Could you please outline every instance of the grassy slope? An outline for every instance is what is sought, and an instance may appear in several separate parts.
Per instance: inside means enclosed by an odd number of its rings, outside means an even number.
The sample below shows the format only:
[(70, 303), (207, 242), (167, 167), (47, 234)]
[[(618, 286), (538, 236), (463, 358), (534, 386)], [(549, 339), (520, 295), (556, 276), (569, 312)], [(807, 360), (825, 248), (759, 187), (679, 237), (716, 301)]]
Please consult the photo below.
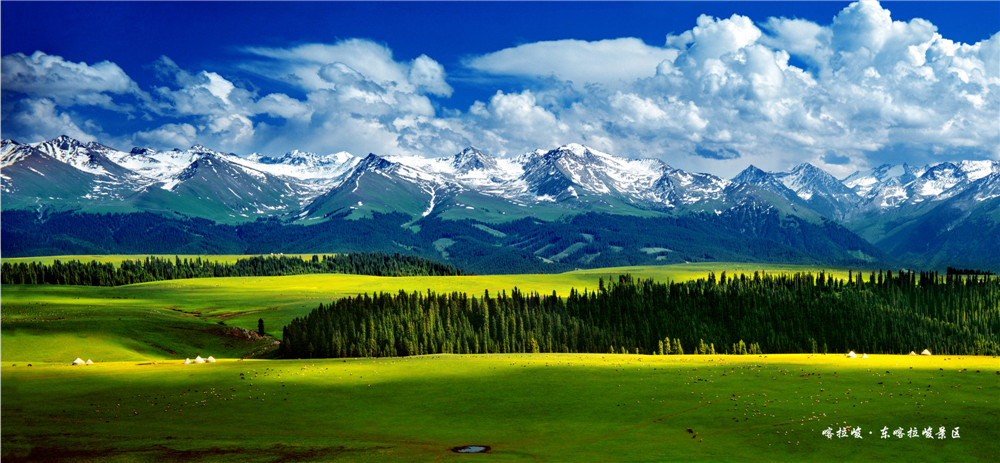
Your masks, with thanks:
[[(556, 275), (389, 278), (349, 275), (315, 275), (168, 281), (114, 288), (58, 286), (4, 286), (2, 346), (2, 460), (125, 461), (303, 461), (442, 460), (497, 457), (503, 460), (582, 461), (768, 461), (776, 459), (798, 461), (987, 461), (1000, 452), (999, 361), (994, 358), (880, 356), (849, 360), (838, 355), (702, 356), (664, 357), (616, 355), (498, 355), (304, 361), (224, 361), (214, 364), (184, 366), (176, 359), (198, 354), (233, 358), (257, 346), (207, 332), (222, 316), (227, 324), (254, 327), (259, 316), (273, 330), (325, 300), (361, 292), (432, 289), (475, 293), (513, 288), (567, 294), (570, 288), (595, 288), (597, 277), (626, 272), (660, 280), (703, 277), (706, 273), (817, 270), (805, 267), (746, 264), (691, 264), (669, 266), (588, 270)], [(943, 426), (960, 427), (961, 439), (878, 439), (879, 428)], [(845, 424), (862, 427), (864, 439), (825, 439), (821, 430)], [(479, 457), (450, 453), (450, 447), (470, 444), (491, 445), (492, 455)], [(95, 359), (94, 367), (71, 367), (63, 365), (78, 354)], [(137, 361), (158, 360), (158, 365), (137, 365)]]
[(121, 292), (119, 288), (105, 288), (70, 286), (4, 286), (3, 291), (2, 333), (2, 357), (3, 361), (48, 362), (64, 363), (78, 356), (100, 361), (132, 361), (154, 359), (192, 357), (205, 352), (220, 356), (237, 357), (261, 347), (256, 343), (219, 335), (222, 326), (180, 311), (179, 306), (147, 298), (136, 292)]
[[(516, 287), (522, 290), (567, 295), (571, 289), (595, 289), (601, 276), (607, 278), (623, 273), (659, 280), (684, 280), (703, 277), (709, 272), (752, 272), (760, 268), (773, 273), (816, 269), (811, 267), (744, 264), (695, 264), (586, 270), (550, 275), (459, 276), (451, 277), (380, 277), (357, 275), (327, 274), (268, 277), (217, 278), (164, 281), (110, 288), (77, 286), (7, 285), (3, 287), (3, 329), (0, 335), (3, 361), (65, 363), (79, 356), (97, 361), (150, 360), (212, 355), (218, 357), (238, 357), (256, 348), (230, 339), (219, 340), (216, 334), (206, 330), (220, 330), (218, 323), (256, 330), (258, 319), (263, 319), (269, 334), (280, 337), (282, 327), (292, 320), (333, 299), (363, 293), (410, 291), (464, 292), (481, 295), (486, 289), (495, 294)], [(846, 277), (846, 272), (838, 270), (833, 274)]]
[[(994, 358), (878, 356), (868, 359), (805, 355), (653, 357), (649, 356), (545, 354), (299, 361), (247, 361), (185, 366), (175, 362), (156, 365), (104, 364), (88, 367), (50, 366), (29, 368), (2, 363), (2, 451), (4, 461), (59, 459), (82, 461), (371, 461), (388, 459), (409, 461), (498, 459), (504, 461), (989, 461), (1000, 453), (998, 361)], [(880, 428), (947, 426), (948, 439), (879, 439)], [(863, 439), (825, 439), (820, 431), (845, 425), (860, 426)], [(451, 453), (450, 447), (473, 444), (492, 446), (491, 455), (475, 456)], [(958, 440), (949, 436), (955, 426), (961, 428)]]

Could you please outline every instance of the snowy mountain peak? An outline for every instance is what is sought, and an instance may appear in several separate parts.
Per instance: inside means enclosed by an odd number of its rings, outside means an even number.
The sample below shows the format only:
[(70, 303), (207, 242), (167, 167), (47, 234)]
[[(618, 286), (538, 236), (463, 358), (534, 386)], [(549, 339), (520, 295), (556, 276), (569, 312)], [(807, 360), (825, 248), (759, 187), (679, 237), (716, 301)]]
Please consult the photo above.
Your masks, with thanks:
[(4, 139), (0, 144), (0, 167), (8, 167), (22, 160), (36, 152), (30, 145), (24, 145), (9, 139)]
[(809, 200), (813, 194), (819, 194), (830, 197), (844, 196), (853, 199), (853, 192), (829, 173), (809, 163), (803, 163), (794, 167), (786, 174), (777, 174), (779, 178), (785, 186), (794, 191), (805, 200)]
[(947, 179), (964, 176), (964, 174), (958, 166), (950, 162), (943, 162), (933, 166), (924, 173), (921, 177), (927, 179), (935, 180), (942, 179)]
[(985, 201), (1000, 197), (1000, 172), (994, 172), (986, 176), (978, 179), (972, 184), (971, 188), (974, 192), (974, 200), (979, 201)]
[(827, 172), (809, 163), (803, 163), (794, 167), (787, 172), (767, 173), (751, 165), (733, 179), (734, 182), (751, 184), (780, 195), (794, 203), (802, 201), (815, 211), (828, 217), (843, 218), (858, 203), (858, 197), (853, 191)]
[(250, 158), (259, 162), (267, 164), (283, 164), (295, 166), (314, 166), (324, 164), (317, 154), (310, 152), (305, 152), (297, 150), (293, 150), (284, 154), (280, 157), (276, 157), (264, 156), (256, 153), (250, 156)]
[(771, 177), (771, 174), (764, 171), (751, 164), (732, 179), (733, 182), (740, 183), (757, 184)]
[[(929, 167), (885, 164), (863, 172), (858, 172), (841, 181), (811, 163), (798, 164), (786, 172), (767, 172), (751, 164), (730, 181), (715, 176), (675, 169), (655, 159), (634, 159), (608, 154), (575, 142), (547, 150), (536, 150), (513, 159), (493, 157), (471, 146), (452, 156), (433, 158), (418, 156), (382, 156), (371, 153), (362, 158), (343, 152), (324, 155), (296, 150), (274, 157), (257, 154), (243, 156), (221, 153), (199, 144), (185, 150), (160, 151), (136, 147), (125, 153), (95, 142), (82, 143), (65, 135), (45, 142), (25, 145), (7, 139), (2, 142), (3, 169), (25, 159), (39, 165), (63, 164), (98, 177), (94, 182), (102, 190), (114, 185), (122, 192), (140, 192), (155, 185), (179, 195), (203, 191), (182, 186), (194, 179), (191, 185), (226, 184), (214, 189), (239, 198), (273, 196), (266, 204), (284, 209), (290, 203), (304, 204), (344, 185), (351, 191), (365, 184), (394, 185), (430, 198), (426, 212), (448, 207), (470, 208), (469, 197), (491, 197), (523, 207), (530, 204), (557, 203), (583, 210), (595, 204), (616, 212), (623, 207), (637, 207), (643, 210), (666, 210), (688, 206), (726, 209), (750, 194), (772, 201), (775, 195), (760, 195), (760, 190), (770, 191), (797, 207), (840, 221), (885, 209), (948, 199), (973, 190), (971, 185), (985, 179), (975, 198), (993, 198), (1000, 161), (966, 161), (942, 163)], [(446, 198), (469, 194), (449, 205)]]
[(930, 199), (941, 199), (943, 193), (947, 192), (957, 185), (964, 182), (968, 182), (968, 176), (956, 164), (949, 162), (944, 162), (939, 164), (932, 166), (918, 178), (906, 185), (910, 197), (913, 202), (920, 202)]
[(804, 179), (825, 179), (828, 177), (833, 178), (830, 174), (815, 166), (807, 162), (794, 166), (783, 178)]
[(970, 161), (966, 160), (958, 163), (957, 165), (960, 170), (965, 173), (967, 177), (970, 181), (974, 181), (992, 174), (1000, 173), (1000, 161), (984, 160)]
[(557, 157), (563, 158), (567, 157), (582, 160), (605, 160), (615, 158), (612, 155), (602, 152), (581, 144), (575, 143), (566, 144), (544, 153), (543, 156), (552, 158)]
[(199, 154), (222, 154), (215, 151), (205, 146), (200, 144), (196, 144), (191, 147), (188, 151)]
[[(543, 153), (537, 151), (532, 155), (525, 157), (523, 180), (527, 182), (530, 190), (541, 196), (558, 198), (567, 195), (570, 187), (575, 186), (587, 191), (600, 194), (606, 194), (618, 189), (614, 177), (622, 177), (624, 159), (614, 159), (609, 155), (598, 152), (579, 144), (568, 144)], [(578, 197), (574, 193), (571, 197)]]
[(496, 160), (492, 157), (485, 154), (481, 151), (474, 147), (467, 147), (461, 152), (452, 157), (451, 164), (459, 173), (467, 173), (474, 170), (495, 170), (498, 166)]
[(395, 163), (372, 153), (370, 153), (360, 161), (355, 167), (355, 171), (379, 171), (391, 169), (399, 164)]
[(255, 153), (245, 158), (237, 158), (241, 164), (276, 175), (289, 177), (314, 183), (323, 183), (332, 181), (351, 169), (360, 159), (346, 152), (341, 152), (325, 155), (320, 155), (315, 153), (293, 150), (279, 157), (267, 156)]
[[(91, 174), (105, 176), (110, 175), (109, 169), (118, 174), (125, 173), (121, 167), (108, 159), (105, 155), (115, 150), (92, 142), (86, 145), (70, 136), (61, 135), (54, 139), (35, 144), (34, 148), (43, 153), (80, 170)], [(91, 146), (102, 148), (92, 150)]]
[(66, 153), (75, 153), (84, 147), (83, 143), (71, 137), (64, 135), (60, 135), (60, 136), (50, 140), (44, 141), (34, 145), (37, 149), (60, 159), (67, 156), (59, 156), (59, 152)]
[(151, 155), (156, 153), (156, 151), (150, 148), (134, 147), (130, 150), (129, 154), (134, 155)]
[(92, 151), (105, 152), (115, 151), (114, 149), (107, 146), (99, 143), (95, 141), (92, 141), (85, 144), (84, 147)]
[(60, 135), (60, 136), (47, 142), (42, 143), (49, 143), (53, 145), (57, 146), (61, 149), (66, 150), (85, 146), (82, 142), (66, 135)]
[(568, 151), (578, 156), (586, 156), (587, 153), (591, 151), (589, 148), (583, 145), (575, 143), (571, 143), (562, 146), (557, 149), (557, 151)]
[(929, 167), (914, 167), (904, 163), (903, 165), (884, 164), (869, 170), (856, 172), (844, 179), (843, 183), (861, 197), (868, 197), (879, 195), (879, 190), (885, 189), (887, 186), (898, 187), (911, 182), (926, 171)]

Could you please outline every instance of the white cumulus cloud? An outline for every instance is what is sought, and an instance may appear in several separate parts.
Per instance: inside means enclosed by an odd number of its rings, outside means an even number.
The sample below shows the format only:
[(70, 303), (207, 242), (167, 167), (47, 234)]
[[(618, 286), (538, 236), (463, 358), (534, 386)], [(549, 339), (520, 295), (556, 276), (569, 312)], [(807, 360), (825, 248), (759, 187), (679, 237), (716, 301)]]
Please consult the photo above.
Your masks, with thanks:
[(311, 43), (289, 48), (248, 47), (243, 50), (259, 59), (243, 65), (244, 69), (257, 74), (290, 83), (307, 90), (331, 89), (348, 84), (345, 78), (374, 83), (388, 90), (410, 93), (428, 93), (440, 96), (449, 96), (453, 89), (447, 84), (444, 68), (429, 56), (422, 55), (411, 62), (399, 62), (394, 59), (392, 50), (385, 45), (362, 39), (349, 39), (332, 44)]
[[(1000, 33), (978, 43), (959, 43), (942, 36), (933, 23), (922, 19), (895, 21), (889, 8), (872, 0), (853, 2), (825, 22), (773, 17), (758, 23), (740, 14), (722, 18), (701, 15), (688, 30), (666, 36), (662, 44), (651, 45), (630, 37), (591, 41), (571, 39), (526, 43), (467, 58), (460, 69), (451, 69), (427, 55), (397, 60), (389, 46), (363, 38), (280, 47), (247, 47), (242, 61), (215, 69), (184, 70), (163, 56), (151, 68), (163, 83), (145, 94), (114, 62), (76, 63), (42, 53), (3, 56), (3, 89), (18, 98), (3, 103), (3, 136), (50, 138), (58, 134), (101, 135), (101, 129), (78, 108), (89, 106), (123, 110), (125, 97), (151, 116), (149, 126), (137, 132), (133, 139), (174, 146), (195, 142), (235, 152), (300, 150), (444, 156), (471, 144), (497, 154), (514, 154), (576, 141), (625, 156), (657, 156), (677, 167), (732, 175), (751, 163), (767, 169), (782, 169), (801, 162), (812, 162), (841, 174), (883, 162), (921, 163), (961, 157), (1000, 158)], [(449, 72), (488, 90), (480, 100), (463, 107), (448, 107), (446, 98), (459, 91), (449, 83)]]
[(422, 55), (412, 61), (410, 66), (408, 78), (409, 82), (414, 85), (417, 89), (439, 96), (451, 96), (453, 89), (446, 83), (446, 74), (443, 66), (434, 60), (425, 55)]
[(56, 136), (64, 134), (85, 142), (98, 140), (98, 138), (79, 126), (68, 113), (60, 111), (54, 101), (47, 99), (28, 98), (19, 101), (12, 105), (9, 112), (5, 104), (3, 119), (4, 138), (13, 138), (20, 142), (31, 143), (52, 139)]
[(112, 95), (133, 93), (142, 94), (133, 80), (116, 64), (106, 61), (102, 61), (92, 65), (68, 61), (58, 56), (37, 51), (30, 55), (15, 53), (3, 56), (0, 65), (2, 69), (2, 86), (5, 91), (12, 91), (49, 99), (62, 106), (80, 105), (97, 106), (114, 110), (130, 110), (131, 106), (120, 106), (113, 101)]
[(550, 77), (583, 86), (588, 83), (600, 83), (609, 84), (653, 76), (660, 62), (673, 60), (678, 54), (677, 50), (647, 45), (638, 38), (620, 38), (596, 41), (585, 41), (572, 39), (529, 43), (491, 53), (470, 59), (466, 65), (480, 71), (495, 74), (545, 78)]
[(138, 146), (186, 147), (192, 146), (198, 143), (197, 139), (198, 131), (193, 125), (184, 123), (182, 124), (175, 124), (171, 123), (146, 131), (142, 131), (138, 132), (134, 135), (132, 144)]

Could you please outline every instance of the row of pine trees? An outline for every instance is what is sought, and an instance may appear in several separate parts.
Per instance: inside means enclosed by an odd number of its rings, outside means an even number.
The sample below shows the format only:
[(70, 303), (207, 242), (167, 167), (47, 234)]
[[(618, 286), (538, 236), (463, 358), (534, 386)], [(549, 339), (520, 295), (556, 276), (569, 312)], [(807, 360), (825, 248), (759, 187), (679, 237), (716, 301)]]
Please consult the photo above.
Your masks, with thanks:
[(258, 256), (239, 259), (232, 263), (218, 262), (197, 257), (192, 259), (147, 257), (140, 260), (126, 260), (117, 265), (110, 263), (70, 261), (64, 263), (57, 260), (51, 264), (29, 263), (3, 263), (0, 267), (0, 281), (4, 284), (31, 284), (115, 286), (154, 281), (197, 278), (249, 276), (274, 276), (319, 273), (338, 273), (383, 276), (427, 276), (458, 275), (465, 274), (455, 267), (415, 256), (379, 253), (351, 253), (334, 255), (313, 256), (309, 259), (293, 256)]
[(607, 284), (602, 279), (596, 291), (572, 291), (567, 297), (510, 291), (476, 297), (461, 293), (383, 293), (343, 298), (324, 305), (284, 327), (280, 354), (287, 358), (398, 356), (444, 353), (496, 353), (541, 352), (675, 354), (724, 353), (732, 354), (857, 352), (896, 354), (928, 348), (936, 354), (998, 355), (1000, 347), (1000, 279), (993, 277), (941, 277), (931, 273), (877, 272), (866, 278), (852, 273), (846, 282), (825, 274), (770, 275), (757, 273), (728, 278), (723, 274), (685, 283), (660, 283), (623, 276)]

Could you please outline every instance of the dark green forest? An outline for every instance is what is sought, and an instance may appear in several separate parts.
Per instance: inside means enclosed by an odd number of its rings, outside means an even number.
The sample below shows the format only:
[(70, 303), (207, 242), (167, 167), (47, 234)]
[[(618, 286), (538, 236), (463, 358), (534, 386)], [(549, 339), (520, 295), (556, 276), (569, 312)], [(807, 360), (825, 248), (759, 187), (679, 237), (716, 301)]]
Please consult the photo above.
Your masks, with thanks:
[[(375, 214), (369, 219), (351, 220), (335, 215), (327, 221), (309, 225), (291, 224), (273, 217), (236, 225), (218, 224), (204, 219), (148, 213), (108, 214), (65, 212), (38, 214), (31, 211), (4, 211), (0, 215), (0, 248), (4, 257), (22, 257), (76, 254), (267, 254), (271, 253), (306, 254), (371, 252), (404, 253), (441, 261), (478, 274), (558, 273), (576, 269), (709, 261), (779, 263), (876, 268), (899, 265), (858, 236), (830, 221), (813, 223), (771, 210), (751, 212), (735, 210), (726, 214), (700, 213), (675, 217), (633, 217), (588, 212), (549, 222), (528, 218), (502, 223), (488, 223), (471, 220), (445, 220), (434, 214), (418, 219), (399, 213)], [(444, 254), (432, 244), (442, 239), (452, 242)]]
[(852, 350), (862, 353), (903, 354), (928, 348), (935, 354), (998, 355), (1000, 346), (1000, 279), (986, 276), (940, 276), (934, 273), (880, 272), (866, 276), (852, 274), (847, 282), (821, 274), (714, 276), (685, 283), (660, 283), (623, 276), (616, 281), (600, 283), (598, 291), (572, 291), (565, 299), (554, 294), (523, 293), (517, 289), (478, 297), (457, 293), (383, 293), (338, 299), (320, 307), (284, 327), (280, 354), (286, 358), (375, 357), (446, 353), (490, 353), (543, 352), (673, 354), (730, 353), (843, 353)]
[(224, 263), (196, 258), (192, 259), (148, 257), (142, 260), (124, 261), (118, 266), (111, 263), (87, 262), (72, 260), (64, 263), (57, 260), (50, 265), (34, 263), (3, 263), (0, 267), (0, 281), (4, 284), (36, 284), (108, 286), (115, 286), (154, 281), (195, 278), (253, 276), (274, 276), (319, 273), (337, 273), (382, 276), (437, 276), (466, 274), (460, 269), (419, 257), (396, 254), (370, 253), (353, 253), (335, 255), (313, 256), (307, 260), (299, 257), (279, 256), (258, 256), (240, 259), (233, 263)]

